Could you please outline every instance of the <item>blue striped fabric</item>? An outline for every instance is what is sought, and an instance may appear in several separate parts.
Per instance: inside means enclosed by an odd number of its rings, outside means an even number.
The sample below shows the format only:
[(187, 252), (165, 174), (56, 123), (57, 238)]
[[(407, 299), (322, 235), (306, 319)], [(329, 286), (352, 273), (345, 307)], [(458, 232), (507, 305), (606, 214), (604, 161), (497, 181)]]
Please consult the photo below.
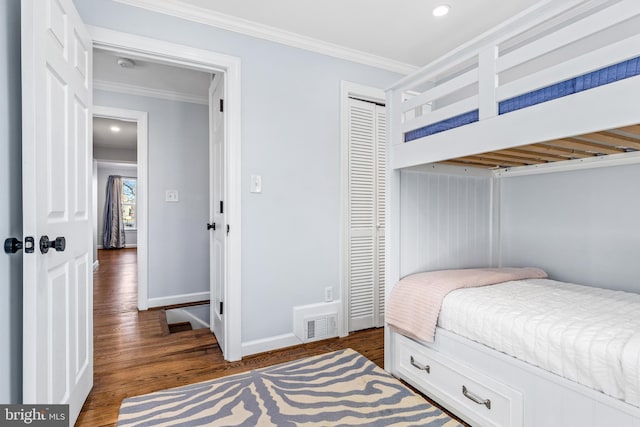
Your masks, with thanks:
[(441, 132), (475, 122), (479, 121), (479, 110), (475, 110), (471, 111), (424, 127), (405, 133), (405, 142), (407, 142), (420, 138)]
[(545, 102), (562, 97), (575, 93), (575, 79), (571, 79), (515, 97), (503, 101), (499, 103), (499, 114), (503, 114)]
[[(586, 90), (635, 76), (640, 75), (640, 56), (604, 68), (521, 95), (502, 101), (498, 104), (499, 114), (504, 114)], [(405, 133), (404, 140), (407, 142), (437, 133), (478, 121), (478, 110), (457, 116), (414, 130)]]

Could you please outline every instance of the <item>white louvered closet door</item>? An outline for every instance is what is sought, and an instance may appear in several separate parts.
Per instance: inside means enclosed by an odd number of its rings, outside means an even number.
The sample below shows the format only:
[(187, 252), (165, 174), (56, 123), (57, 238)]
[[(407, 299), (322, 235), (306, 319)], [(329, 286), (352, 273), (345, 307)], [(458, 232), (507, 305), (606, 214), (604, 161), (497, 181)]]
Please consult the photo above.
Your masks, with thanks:
[(349, 99), (349, 126), (348, 215), (347, 286), (349, 290), (349, 332), (383, 325), (384, 319), (384, 248), (385, 220), (384, 216), (385, 198), (385, 155), (386, 115), (384, 107), (372, 103)]

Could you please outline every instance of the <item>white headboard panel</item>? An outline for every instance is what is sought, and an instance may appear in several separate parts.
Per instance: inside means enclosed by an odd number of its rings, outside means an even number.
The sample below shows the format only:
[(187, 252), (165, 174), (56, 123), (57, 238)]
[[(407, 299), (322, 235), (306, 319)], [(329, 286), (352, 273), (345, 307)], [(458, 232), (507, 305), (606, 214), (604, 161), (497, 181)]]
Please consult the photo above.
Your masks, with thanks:
[(492, 181), (491, 174), (484, 175), (471, 175), (411, 170), (403, 170), (401, 174), (400, 209), (400, 277), (420, 271), (454, 268), (465, 268), (491, 265), (492, 257), (491, 225)]

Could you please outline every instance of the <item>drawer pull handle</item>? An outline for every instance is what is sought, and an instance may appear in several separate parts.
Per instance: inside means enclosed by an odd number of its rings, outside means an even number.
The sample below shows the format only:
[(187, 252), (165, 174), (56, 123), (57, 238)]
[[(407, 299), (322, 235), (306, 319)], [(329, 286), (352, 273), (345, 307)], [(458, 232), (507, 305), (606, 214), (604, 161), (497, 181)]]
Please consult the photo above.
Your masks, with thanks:
[(476, 403), (481, 405), (485, 405), (490, 411), (491, 408), (491, 403), (490, 399), (483, 399), (478, 396), (475, 394), (467, 390), (466, 386), (462, 385), (462, 392), (464, 396)]
[(421, 365), (416, 362), (413, 356), (411, 356), (410, 359), (410, 363), (416, 368), (420, 370), (426, 371), (427, 374), (430, 374), (430, 366), (428, 365)]

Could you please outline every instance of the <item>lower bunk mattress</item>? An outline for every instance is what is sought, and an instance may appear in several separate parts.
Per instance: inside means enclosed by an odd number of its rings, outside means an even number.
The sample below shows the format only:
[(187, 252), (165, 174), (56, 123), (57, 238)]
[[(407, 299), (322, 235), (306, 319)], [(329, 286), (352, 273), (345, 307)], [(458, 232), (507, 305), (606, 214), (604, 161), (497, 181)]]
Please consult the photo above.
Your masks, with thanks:
[(438, 319), (438, 326), (472, 340), (636, 406), (640, 407), (640, 295), (626, 292), (614, 291), (543, 279), (527, 279), (480, 287), (460, 289), (450, 292), (444, 299)]

